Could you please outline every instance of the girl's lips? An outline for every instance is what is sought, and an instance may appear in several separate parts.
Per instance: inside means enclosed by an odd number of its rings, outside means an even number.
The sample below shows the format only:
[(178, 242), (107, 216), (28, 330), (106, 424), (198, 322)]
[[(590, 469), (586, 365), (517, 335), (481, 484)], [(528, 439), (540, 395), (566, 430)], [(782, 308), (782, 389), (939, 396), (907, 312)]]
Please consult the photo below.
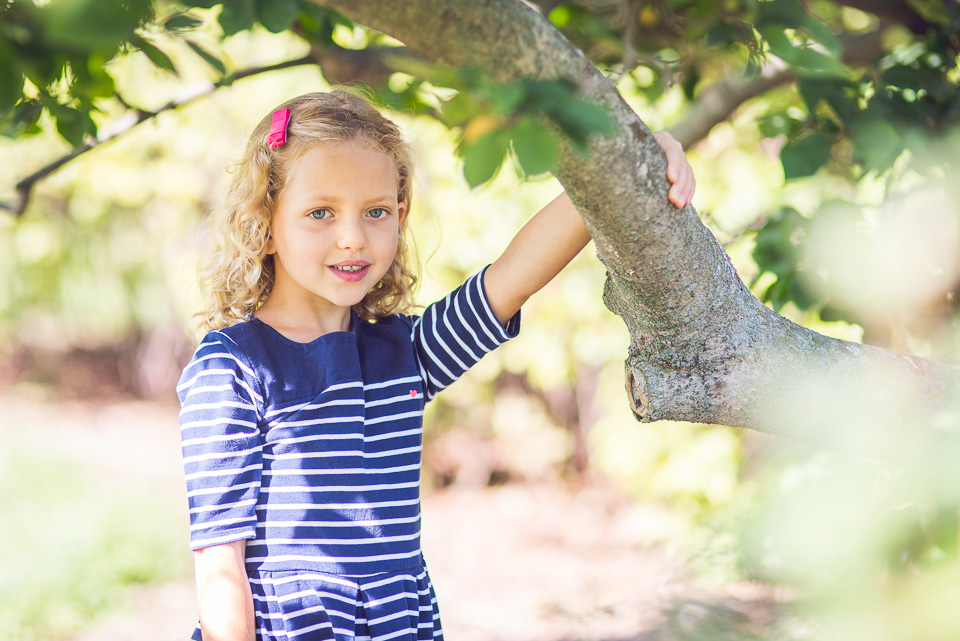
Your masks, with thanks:
[(329, 266), (330, 271), (339, 278), (347, 282), (357, 282), (363, 279), (368, 273), (370, 269), (370, 264), (355, 265), (346, 264), (334, 265)]

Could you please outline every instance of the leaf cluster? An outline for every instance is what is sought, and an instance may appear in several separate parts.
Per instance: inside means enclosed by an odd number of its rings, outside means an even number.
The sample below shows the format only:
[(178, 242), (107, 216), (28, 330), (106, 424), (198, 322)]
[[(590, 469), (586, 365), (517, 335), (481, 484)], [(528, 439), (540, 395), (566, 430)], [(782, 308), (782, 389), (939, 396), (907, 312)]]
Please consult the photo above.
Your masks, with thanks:
[(448, 126), (462, 130), (458, 152), (463, 159), (463, 174), (472, 188), (485, 183), (494, 177), (511, 150), (522, 175), (528, 178), (552, 171), (556, 168), (559, 155), (557, 143), (550, 130), (555, 130), (567, 138), (575, 149), (585, 152), (591, 135), (608, 134), (613, 130), (612, 120), (603, 108), (582, 98), (573, 84), (565, 80), (523, 80), (500, 84), (492, 84), (476, 71), (467, 70), (459, 74), (458, 93), (442, 104), (441, 117)]
[(220, 52), (212, 52), (196, 34), (214, 18), (221, 40), (258, 24), (274, 33), (294, 28), (315, 43), (330, 46), (336, 25), (354, 26), (336, 13), (302, 0), (236, 0), (216, 3), (209, 0), (185, 0), (175, 3), (150, 0), (55, 0), (39, 5), (30, 0), (6, 0), (0, 3), (0, 134), (11, 138), (38, 133), (41, 114), (48, 113), (63, 138), (75, 148), (98, 135), (94, 116), (102, 111), (104, 102), (114, 98), (127, 105), (118, 93), (109, 63), (119, 57), (139, 50), (158, 68), (175, 75), (179, 72), (169, 49), (172, 43), (182, 43), (212, 69), (221, 85), (233, 81)]

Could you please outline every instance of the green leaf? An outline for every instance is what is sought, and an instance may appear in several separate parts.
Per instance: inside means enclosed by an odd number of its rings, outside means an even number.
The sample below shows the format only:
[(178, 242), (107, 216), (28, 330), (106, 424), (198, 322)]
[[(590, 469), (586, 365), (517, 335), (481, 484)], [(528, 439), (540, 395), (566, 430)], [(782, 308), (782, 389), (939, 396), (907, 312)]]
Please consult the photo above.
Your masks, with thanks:
[(578, 148), (586, 149), (591, 134), (610, 134), (613, 130), (613, 122), (609, 114), (602, 106), (580, 99), (576, 99), (547, 110), (549, 114), (561, 129)]
[(221, 12), (218, 17), (218, 21), (223, 31), (224, 36), (229, 36), (250, 28), (257, 21), (256, 9), (254, 0), (229, 0), (223, 4)]
[(62, 0), (45, 6), (38, 12), (44, 27), (44, 40), (52, 46), (69, 50), (103, 53), (112, 58), (121, 43), (132, 40), (136, 29), (151, 13), (152, 6), (150, 0)]
[(783, 166), (785, 179), (789, 180), (813, 175), (822, 166), (830, 159), (832, 143), (823, 133), (816, 131), (800, 137), (788, 143), (781, 151), (781, 161)]
[(416, 59), (408, 55), (394, 55), (387, 51), (383, 55), (382, 59), (385, 64), (396, 71), (402, 72), (428, 82), (434, 85), (455, 88), (459, 89), (463, 87), (462, 74), (468, 71), (458, 72), (452, 68), (435, 64), (421, 59)]
[(551, 135), (533, 118), (523, 118), (512, 128), (512, 140), (513, 148), (524, 174), (528, 177), (555, 170), (558, 160), (558, 152), (556, 143)]
[(784, 207), (774, 213), (756, 235), (753, 253), (753, 258), (761, 272), (769, 272), (778, 276), (783, 275), (793, 270), (798, 260), (798, 246), (805, 233), (806, 226), (808, 221), (794, 209), (789, 207)]
[(480, 113), (480, 107), (470, 94), (466, 92), (460, 92), (449, 100), (442, 103), (442, 113), (443, 121), (450, 127), (459, 126), (465, 123)]
[(862, 164), (869, 170), (874, 169), (882, 172), (891, 167), (902, 152), (904, 147), (903, 141), (892, 124), (886, 120), (872, 119), (854, 126), (852, 130), (852, 137), (854, 148), (853, 160)]
[(464, 177), (472, 189), (488, 181), (494, 177), (499, 169), (507, 152), (510, 138), (506, 131), (500, 130), (495, 130), (489, 132), (463, 151), (464, 164), (463, 169)]
[(797, 50), (795, 45), (787, 36), (785, 32), (786, 27), (782, 24), (778, 23), (763, 25), (758, 30), (768, 45), (771, 53), (790, 63), (794, 58)]
[(842, 51), (842, 43), (829, 27), (815, 18), (808, 16), (803, 25), (805, 29), (812, 37), (815, 40), (825, 47), (832, 55), (839, 55)]
[(792, 67), (799, 73), (806, 76), (818, 76), (844, 78), (850, 76), (847, 68), (837, 60), (830, 56), (810, 48), (798, 48), (790, 61)]
[(95, 135), (96, 127), (88, 112), (75, 109), (67, 106), (54, 103), (50, 103), (46, 105), (51, 114), (56, 120), (57, 129), (61, 136), (74, 147), (78, 147), (83, 144), (85, 135)]
[(798, 26), (804, 23), (809, 17), (806, 13), (801, 5), (795, 0), (771, 0), (767, 2), (762, 2), (758, 4), (759, 16), (759, 21), (764, 23), (771, 22), (775, 22), (788, 25)]
[(216, 70), (222, 76), (226, 75), (226, 67), (222, 61), (208, 52), (195, 42), (190, 40), (185, 40), (186, 44), (199, 56)]
[(763, 136), (769, 138), (775, 138), (781, 135), (785, 135), (789, 138), (796, 134), (802, 125), (801, 122), (791, 117), (787, 111), (777, 111), (762, 117), (758, 121), (758, 128)]
[(289, 28), (300, 12), (300, 0), (257, 0), (257, 11), (261, 24), (269, 31), (273, 33), (279, 33)]
[(162, 51), (154, 45), (140, 37), (136, 37), (133, 42), (156, 66), (169, 72), (176, 76), (177, 72), (170, 58)]
[(500, 114), (505, 114), (514, 110), (521, 102), (527, 93), (524, 86), (519, 83), (509, 83), (507, 84), (491, 86), (487, 92), (493, 107), (494, 112)]
[(304, 35), (310, 40), (325, 47), (332, 44), (332, 35), (336, 24), (343, 24), (352, 29), (354, 24), (334, 11), (316, 5), (309, 1), (302, 4), (298, 20), (301, 29)]
[(40, 133), (38, 122), (43, 110), (42, 105), (37, 100), (24, 100), (12, 108), (0, 121), (0, 134), (10, 138), (14, 138), (23, 135)]
[(166, 21), (163, 26), (166, 30), (179, 32), (196, 30), (203, 24), (202, 21), (193, 16), (186, 13), (178, 13)]
[(0, 114), (5, 113), (11, 109), (23, 95), (24, 80), (15, 61), (11, 45), (4, 41), (0, 41)]
[(208, 9), (221, 4), (224, 0), (180, 0), (181, 4), (191, 7), (195, 7)]
[(855, 116), (857, 109), (857, 105), (847, 92), (848, 84), (831, 80), (825, 80), (814, 78), (805, 78), (798, 83), (798, 88), (811, 114), (815, 114), (819, 105), (822, 101), (828, 105), (842, 122), (846, 122)]
[(115, 84), (113, 79), (106, 71), (106, 61), (101, 57), (95, 54), (82, 61), (83, 64), (71, 64), (75, 77), (73, 91), (74, 95), (81, 95), (89, 99), (96, 98), (104, 98), (113, 96), (115, 92)]

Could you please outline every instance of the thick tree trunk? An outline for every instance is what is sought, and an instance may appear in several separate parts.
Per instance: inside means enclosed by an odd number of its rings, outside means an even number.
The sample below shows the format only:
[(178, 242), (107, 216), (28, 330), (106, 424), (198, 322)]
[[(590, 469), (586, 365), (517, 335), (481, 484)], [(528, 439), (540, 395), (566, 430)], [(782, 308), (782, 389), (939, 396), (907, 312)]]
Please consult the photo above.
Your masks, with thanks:
[[(630, 401), (639, 421), (673, 419), (747, 427), (816, 442), (840, 435), (840, 445), (869, 450), (902, 449), (902, 431), (930, 436), (951, 428), (960, 386), (960, 369), (910, 356), (828, 338), (791, 323), (761, 304), (742, 283), (725, 253), (691, 207), (678, 211), (667, 202), (664, 156), (646, 128), (603, 75), (546, 20), (520, 0), (406, 0), (400, 3), (371, 0), (312, 0), (335, 9), (365, 25), (395, 37), (428, 60), (457, 67), (478, 66), (497, 81), (523, 77), (572, 79), (587, 97), (607, 107), (618, 125), (614, 136), (595, 138), (588, 157), (565, 148), (557, 175), (582, 214), (608, 273), (604, 302), (626, 322), (632, 341), (625, 374)], [(750, 189), (748, 176), (742, 188)], [(895, 435), (892, 442), (880, 436)]]

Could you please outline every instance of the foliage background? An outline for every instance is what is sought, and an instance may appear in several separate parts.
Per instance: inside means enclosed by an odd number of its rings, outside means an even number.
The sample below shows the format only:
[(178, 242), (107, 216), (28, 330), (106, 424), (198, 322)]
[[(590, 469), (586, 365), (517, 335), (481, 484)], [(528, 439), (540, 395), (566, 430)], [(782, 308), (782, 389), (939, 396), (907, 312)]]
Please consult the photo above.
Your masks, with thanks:
[[(616, 20), (618, 4), (555, 3), (544, 12), (618, 80), (624, 96), (653, 131), (681, 125), (711, 84), (777, 58), (800, 71), (801, 82), (777, 86), (745, 103), (688, 151), (698, 179), (697, 208), (754, 291), (786, 316), (823, 333), (955, 361), (958, 226), (954, 169), (958, 146), (955, 13), (919, 12), (940, 26), (921, 36), (840, 4), (771, 2), (624, 3), (634, 23)], [(425, 491), (525, 482), (601, 485), (627, 500), (667, 505), (666, 517), (644, 530), (642, 545), (679, 545), (697, 568), (717, 581), (751, 578), (797, 589), (796, 605), (823, 638), (954, 638), (960, 624), (948, 601), (956, 589), (957, 491), (940, 477), (783, 443), (721, 426), (634, 423), (621, 387), (627, 336), (600, 301), (604, 272), (588, 250), (525, 307), (523, 336), (492, 355), (430, 407), (426, 418)], [(328, 86), (317, 67), (301, 66), (238, 80), (181, 108), (160, 114), (39, 181), (23, 216), (0, 216), (0, 349), (4, 394), (44, 404), (76, 399), (101, 405), (132, 396), (173, 402), (172, 385), (192, 349), (191, 314), (198, 304), (194, 281), (206, 214), (222, 196), (226, 170), (255, 122), (287, 97)], [(468, 76), (450, 77), (408, 62), (379, 89), (417, 151), (419, 187), (411, 220), (424, 266), (419, 301), (429, 303), (495, 258), (527, 218), (561, 189), (539, 170), (550, 158), (549, 143), (525, 159), (523, 107), (537, 88), (509, 92)], [(150, 112), (221, 80), (224, 72), (276, 64), (311, 54), (310, 42), (269, 22), (278, 17), (240, 11), (264, 3), (236, 2), (229, 11), (156, 4), (165, 26), (141, 30), (140, 50), (68, 40), (71, 73), (47, 81), (11, 48), (14, 3), (7, 3), (0, 56), (24, 66), (28, 93), (6, 116), (0, 158), (7, 170), (0, 201), (14, 201), (16, 180), (130, 116), (129, 104)], [(0, 495), (4, 522), (24, 525), (4, 530), (4, 584), (22, 586), (26, 571), (10, 559), (45, 557), (51, 564), (0, 606), (1, 627), (24, 639), (69, 635), (111, 603), (126, 584), (161, 580), (189, 572), (177, 519), (146, 500), (143, 517), (130, 518), (131, 496), (19, 441), (0, 460)], [(857, 35), (881, 27), (887, 39), (873, 67), (843, 67), (834, 34)], [(394, 43), (333, 18), (312, 37), (349, 51)], [(670, 12), (682, 16), (680, 42), (648, 37), (669, 22)], [(457, 91), (473, 97), (438, 119), (434, 106)], [(623, 25), (639, 30), (647, 49), (632, 50)], [(72, 550), (69, 570), (50, 549)], [(58, 519), (85, 523), (67, 536)], [(30, 512), (52, 516), (32, 530)], [(110, 557), (82, 553), (84, 540)], [(646, 64), (617, 70), (630, 55)], [(148, 13), (149, 3), (128, 3), (130, 11)]]

